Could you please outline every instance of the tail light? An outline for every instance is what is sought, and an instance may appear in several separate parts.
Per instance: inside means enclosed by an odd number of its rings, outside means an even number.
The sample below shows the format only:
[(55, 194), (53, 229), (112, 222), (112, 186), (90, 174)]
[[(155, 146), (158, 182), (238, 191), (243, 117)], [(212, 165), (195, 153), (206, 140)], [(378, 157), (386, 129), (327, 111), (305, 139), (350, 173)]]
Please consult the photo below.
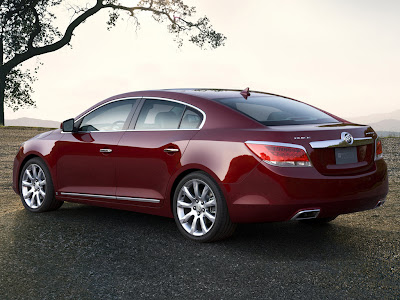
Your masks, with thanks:
[(375, 160), (377, 160), (383, 158), (383, 152), (382, 145), (382, 141), (378, 138), (375, 143), (376, 147), (375, 152), (376, 153), (375, 156)]
[(246, 146), (261, 159), (265, 162), (272, 165), (279, 166), (297, 166), (310, 167), (311, 163), (307, 154), (303, 147), (291, 144), (279, 143), (255, 142), (250, 141), (246, 142)]

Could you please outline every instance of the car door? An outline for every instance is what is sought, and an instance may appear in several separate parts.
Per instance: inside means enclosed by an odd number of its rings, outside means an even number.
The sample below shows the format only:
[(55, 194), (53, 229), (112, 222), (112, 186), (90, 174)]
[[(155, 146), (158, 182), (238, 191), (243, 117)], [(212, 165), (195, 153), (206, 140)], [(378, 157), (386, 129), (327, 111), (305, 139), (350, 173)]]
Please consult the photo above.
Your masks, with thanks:
[(162, 99), (146, 99), (130, 126), (130, 130), (123, 135), (119, 143), (118, 157), (116, 159), (117, 193), (117, 199), (131, 200), (133, 204), (144, 205), (159, 205), (163, 202), (169, 180), (180, 166), (180, 161), (189, 141), (197, 132), (204, 118), (204, 113), (179, 102)]
[(111, 198), (115, 197), (116, 182), (115, 173), (115, 161), (114, 157), (117, 149), (117, 145), (127, 127), (134, 110), (137, 105), (138, 99), (126, 99), (109, 103), (98, 107), (75, 122), (78, 131), (71, 133), (65, 133), (57, 146), (58, 159), (57, 160), (58, 185), (60, 193), (67, 196), (84, 197)]

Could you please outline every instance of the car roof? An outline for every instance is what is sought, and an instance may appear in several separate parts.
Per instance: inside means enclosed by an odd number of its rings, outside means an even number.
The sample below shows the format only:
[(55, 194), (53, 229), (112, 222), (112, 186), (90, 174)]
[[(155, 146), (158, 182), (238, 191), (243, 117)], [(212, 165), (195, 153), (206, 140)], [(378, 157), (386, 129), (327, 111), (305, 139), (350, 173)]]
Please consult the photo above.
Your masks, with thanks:
[[(224, 98), (229, 98), (242, 97), (239, 90), (217, 89), (189, 89), (170, 89), (148, 90), (138, 91), (125, 93), (113, 96), (97, 103), (75, 117), (75, 120), (80, 118), (100, 106), (108, 103), (108, 102), (128, 99), (132, 97), (145, 98), (161, 98), (175, 100), (183, 102), (193, 106), (201, 110), (206, 113), (208, 119), (213, 119), (213, 122), (207, 122), (205, 129), (208, 125), (212, 128), (219, 127), (223, 128), (234, 127), (246, 128), (257, 127), (261, 127), (262, 125), (242, 114), (214, 100)], [(274, 96), (271, 94), (267, 94), (256, 92), (251, 92), (251, 96)], [(225, 118), (220, 118), (222, 114)]]
[[(169, 89), (157, 90), (159, 91), (163, 91), (184, 94), (194, 96), (201, 98), (210, 100), (224, 98), (229, 98), (240, 97), (242, 90), (228, 89), (222, 89), (202, 88), (183, 88), (179, 89)], [(277, 95), (263, 92), (255, 91), (250, 91), (251, 96), (279, 96)]]

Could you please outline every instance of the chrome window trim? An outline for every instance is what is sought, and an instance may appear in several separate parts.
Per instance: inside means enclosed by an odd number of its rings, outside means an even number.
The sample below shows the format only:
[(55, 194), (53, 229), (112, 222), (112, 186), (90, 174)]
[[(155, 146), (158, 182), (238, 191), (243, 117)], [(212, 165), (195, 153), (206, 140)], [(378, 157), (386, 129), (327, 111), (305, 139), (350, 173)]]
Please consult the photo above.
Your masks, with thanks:
[(373, 138), (371, 137), (367, 137), (363, 138), (354, 138), (354, 142), (351, 144), (349, 144), (345, 141), (341, 139), (331, 140), (318, 141), (310, 142), (310, 146), (314, 149), (330, 148), (341, 147), (349, 147), (360, 146), (369, 144), (373, 143)]
[(313, 167), (313, 164), (307, 151), (305, 147), (301, 145), (297, 144), (287, 143), (279, 142), (259, 141), (246, 141), (245, 144), (254, 144), (267, 145), (276, 146), (289, 147), (301, 149), (305, 152), (309, 160), (310, 164), (309, 166), (278, 166), (274, 164), (272, 164), (268, 161), (264, 160), (261, 160), (269, 165), (276, 167), (285, 167), (283, 168), (290, 167)]
[(91, 110), (74, 121), (74, 123), (78, 121), (86, 116), (92, 112), (108, 104), (119, 101), (128, 100), (141, 99), (144, 97), (123, 97), (125, 98), (120, 98), (113, 100), (107, 102), (100, 105), (96, 107)]
[[(134, 99), (143, 99), (167, 101), (175, 102), (192, 108), (198, 111), (203, 115), (203, 119), (198, 128), (194, 129), (179, 129), (181, 128), (173, 129), (128, 129), (124, 130), (106, 131), (78, 131), (78, 133), (86, 133), (97, 132), (101, 133), (120, 132), (129, 132), (134, 131), (138, 132), (153, 131), (170, 131), (185, 130), (183, 131), (192, 130), (197, 130), (195, 131), (201, 130), (205, 123), (206, 119), (206, 115), (204, 111), (193, 105), (177, 100), (167, 98), (155, 97), (146, 97), (140, 96), (142, 97), (128, 97), (115, 99), (105, 103), (99, 106), (94, 108), (74, 121), (74, 124), (95, 110), (105, 105), (118, 101)], [(73, 133), (71, 132), (67, 132), (61, 131), (61, 133)]]
[[(111, 100), (96, 107), (91, 110), (75, 120), (74, 118), (74, 127), (76, 122), (77, 122), (92, 112), (108, 104), (119, 101), (128, 100), (139, 99), (139, 102), (143, 97), (142, 96), (138, 97), (127, 97)], [(107, 131), (85, 131), (69, 132), (65, 132), (61, 130), (61, 133), (65, 134), (65, 133), (69, 134), (76, 133), (81, 133), (100, 132), (116, 132), (127, 131), (125, 130)]]
[(163, 131), (182, 130), (201, 130), (206, 120), (206, 115), (204, 111), (193, 105), (177, 100), (167, 98), (157, 97), (141, 97), (145, 100), (157, 100), (174, 102), (180, 104), (190, 107), (198, 111), (203, 115), (203, 119), (198, 128), (194, 129), (178, 129), (180, 128), (174, 129), (136, 129), (126, 130), (129, 131)]
[(87, 197), (92, 198), (108, 199), (129, 201), (140, 202), (159, 203), (160, 203), (160, 200), (158, 199), (143, 198), (129, 197), (123, 197), (115, 196), (103, 195), (91, 194), (79, 193), (61, 192), (60, 195), (71, 196)]

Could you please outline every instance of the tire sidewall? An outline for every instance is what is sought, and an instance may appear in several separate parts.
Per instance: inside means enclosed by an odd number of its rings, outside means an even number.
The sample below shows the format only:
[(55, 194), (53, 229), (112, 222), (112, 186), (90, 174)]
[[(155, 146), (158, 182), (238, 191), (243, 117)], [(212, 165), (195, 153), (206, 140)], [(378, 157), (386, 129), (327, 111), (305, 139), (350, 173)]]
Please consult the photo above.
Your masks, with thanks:
[[(194, 172), (184, 177), (180, 182), (175, 190), (173, 200), (173, 213), (175, 221), (179, 230), (183, 235), (191, 240), (199, 242), (207, 242), (212, 241), (222, 228), (223, 218), (225, 216), (228, 214), (228, 210), (224, 196), (221, 190), (215, 181), (210, 176), (203, 172)], [(192, 235), (185, 230), (182, 226), (177, 215), (177, 201), (179, 193), (183, 185), (189, 181), (194, 179), (198, 179), (204, 181), (212, 190), (216, 199), (217, 206), (217, 210), (216, 219), (212, 227), (209, 232), (202, 236), (198, 237)]]
[[(50, 207), (53, 200), (55, 196), (53, 184), (51, 175), (47, 166), (42, 159), (38, 158), (32, 158), (26, 162), (20, 174), (19, 179), (19, 187), (20, 197), (23, 205), (28, 211), (37, 213), (47, 211)], [(46, 180), (46, 194), (43, 202), (41, 206), (35, 209), (32, 208), (27, 205), (23, 197), (22, 190), (22, 181), (23, 175), (25, 171), (31, 164), (36, 164), (40, 166), (45, 174)]]

